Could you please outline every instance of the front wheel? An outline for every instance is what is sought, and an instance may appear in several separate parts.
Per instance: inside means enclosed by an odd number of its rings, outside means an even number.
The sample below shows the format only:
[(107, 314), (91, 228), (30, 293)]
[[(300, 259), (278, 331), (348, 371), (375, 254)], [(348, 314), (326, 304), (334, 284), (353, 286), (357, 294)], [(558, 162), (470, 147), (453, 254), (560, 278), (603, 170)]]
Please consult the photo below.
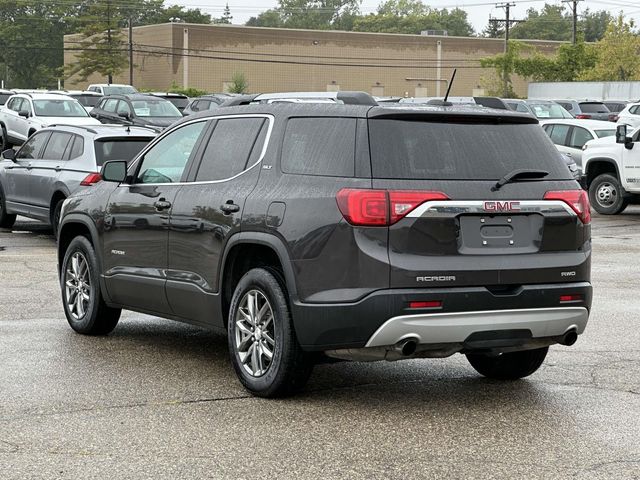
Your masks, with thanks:
[(501, 354), (496, 356), (480, 354), (467, 354), (466, 357), (473, 368), (482, 375), (489, 378), (503, 380), (516, 380), (533, 374), (543, 363), (548, 351), (548, 347)]
[(0, 228), (12, 228), (16, 220), (16, 215), (7, 213), (6, 209), (6, 205), (3, 188), (0, 185)]
[(228, 342), (232, 364), (239, 379), (245, 388), (255, 395), (263, 397), (278, 397), (292, 394), (303, 388), (309, 378), (313, 365), (309, 354), (302, 350), (297, 340), (293, 326), (284, 288), (273, 273), (263, 268), (255, 268), (246, 273), (239, 282), (233, 294), (228, 321)]
[(62, 263), (60, 283), (62, 292), (63, 306), (69, 324), (78, 333), (89, 335), (106, 335), (116, 327), (122, 310), (109, 307), (104, 303), (99, 283), (99, 272), (96, 255), (91, 242), (83, 236), (78, 236), (72, 240), (67, 249)]
[(627, 207), (628, 202), (623, 196), (622, 186), (616, 176), (609, 174), (601, 174), (592, 181), (589, 187), (589, 199), (592, 206), (599, 214), (610, 215), (615, 215), (621, 213)]

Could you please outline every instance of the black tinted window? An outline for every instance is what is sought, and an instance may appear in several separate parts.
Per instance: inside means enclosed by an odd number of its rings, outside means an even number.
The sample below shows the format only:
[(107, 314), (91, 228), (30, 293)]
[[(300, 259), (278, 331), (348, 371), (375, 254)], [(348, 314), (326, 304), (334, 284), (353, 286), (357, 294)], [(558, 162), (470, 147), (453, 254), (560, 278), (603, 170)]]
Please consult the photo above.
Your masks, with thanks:
[(0, 93), (0, 105), (4, 105), (6, 103), (8, 99), (12, 94), (4, 94)]
[(122, 160), (131, 161), (151, 140), (151, 138), (107, 138), (95, 141), (96, 164), (101, 167), (106, 161), (115, 160)]
[(43, 159), (48, 160), (62, 160), (62, 158), (71, 138), (71, 133), (63, 133), (53, 132), (44, 150), (44, 154), (42, 156)]
[(195, 181), (208, 181), (228, 179), (240, 173), (247, 168), (249, 157), (254, 149), (262, 149), (263, 145), (259, 145), (257, 140), (261, 130), (268, 122), (263, 118), (236, 118), (219, 120), (209, 140), (196, 176)]
[(355, 159), (356, 119), (346, 118), (295, 118), (288, 121), (282, 153), (282, 170), (286, 173), (329, 176), (353, 177), (355, 173)]
[(560, 161), (557, 149), (537, 124), (443, 123), (421, 121), (380, 119), (370, 121), (370, 133), (372, 168), (374, 178), (406, 179), (495, 180), (516, 169), (542, 169), (549, 172), (547, 179), (570, 179), (568, 168)]
[(42, 158), (40, 154), (49, 137), (50, 133), (48, 132), (34, 134), (22, 147), (17, 154), (17, 158), (22, 159), (33, 159)]
[(606, 105), (602, 103), (598, 103), (594, 102), (595, 103), (581, 103), (580, 106), (582, 112), (587, 113), (608, 113), (610, 112)]

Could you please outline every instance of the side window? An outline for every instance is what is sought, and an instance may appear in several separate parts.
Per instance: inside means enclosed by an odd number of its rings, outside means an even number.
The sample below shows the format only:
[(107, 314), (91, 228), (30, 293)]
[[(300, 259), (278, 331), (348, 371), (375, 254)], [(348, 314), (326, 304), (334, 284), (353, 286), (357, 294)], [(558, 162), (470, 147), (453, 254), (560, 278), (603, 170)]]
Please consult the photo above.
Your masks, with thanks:
[(68, 160), (72, 160), (77, 158), (81, 156), (84, 152), (84, 139), (78, 135), (74, 135), (72, 147), (67, 149), (68, 152), (67, 157)]
[(13, 98), (8, 102), (7, 107), (7, 108), (13, 111), (16, 111), (17, 113), (18, 109), (17, 108), (20, 102), (20, 99), (18, 98)]
[(122, 114), (126, 114), (131, 115), (131, 110), (126, 101), (120, 100), (118, 103), (116, 112), (118, 115)]
[(560, 104), (563, 107), (567, 110), (570, 111), (573, 109), (573, 105), (571, 103), (567, 102), (563, 102), (557, 101), (556, 103)]
[(543, 129), (547, 135), (551, 135), (550, 134), (552, 130), (553, 125), (549, 124), (547, 124), (542, 126)]
[(589, 131), (583, 128), (579, 127), (573, 127), (570, 141), (569, 146), (573, 148), (582, 149), (582, 148), (586, 142), (593, 139), (593, 137)]
[(197, 112), (200, 111), (199, 105), (202, 104), (200, 103), (202, 102), (197, 100), (192, 103), (190, 108), (193, 112)]
[(570, 127), (567, 125), (563, 125), (558, 124), (554, 125), (550, 135), (552, 142), (557, 145), (566, 145), (566, 140), (568, 132)]
[(45, 148), (42, 158), (46, 160), (59, 160), (63, 159), (64, 154), (68, 144), (71, 139), (71, 134), (59, 132), (53, 132)]
[(640, 106), (638, 105), (637, 105), (630, 108), (629, 113), (634, 114), (638, 114), (640, 109)]
[(117, 99), (107, 99), (102, 108), (107, 112), (115, 113), (118, 101)]
[[(266, 130), (267, 120), (263, 118), (231, 118), (219, 120), (207, 144), (195, 180), (200, 181), (211, 181), (228, 179), (237, 175), (247, 169), (249, 158), (253, 151), (262, 150), (265, 138), (261, 135), (261, 130)], [(262, 141), (258, 143), (258, 137), (263, 137)], [(254, 162), (259, 158), (259, 153)]]
[(212, 104), (215, 108), (216, 104), (208, 100), (203, 100), (205, 101), (201, 101), (200, 108), (201, 111), (208, 110), (212, 109)]
[(207, 121), (203, 121), (184, 126), (170, 133), (152, 147), (144, 156), (138, 172), (137, 183), (172, 183), (180, 181), (188, 161), (192, 154), (195, 146), (205, 127)]
[(21, 110), (25, 110), (30, 114), (28, 115), (33, 115), (33, 110), (32, 105), (30, 101), (24, 98), (22, 104), (20, 108)]
[(35, 159), (42, 158), (40, 154), (50, 135), (50, 132), (41, 132), (35, 134), (27, 141), (24, 144), (17, 153), (16, 157), (19, 159)]
[(287, 124), (282, 152), (281, 163), (282, 171), (286, 173), (329, 176), (353, 177), (355, 173), (355, 153), (356, 119), (348, 118), (291, 118)]

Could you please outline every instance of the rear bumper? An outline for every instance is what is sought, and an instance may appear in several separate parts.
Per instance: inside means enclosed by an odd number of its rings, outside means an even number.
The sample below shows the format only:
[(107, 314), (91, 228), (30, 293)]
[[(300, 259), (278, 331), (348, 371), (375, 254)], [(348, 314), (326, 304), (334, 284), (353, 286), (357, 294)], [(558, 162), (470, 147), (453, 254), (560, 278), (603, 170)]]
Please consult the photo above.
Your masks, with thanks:
[(385, 322), (368, 340), (366, 347), (389, 346), (409, 338), (414, 339), (418, 344), (473, 343), (472, 335), (480, 332), (515, 331), (529, 331), (532, 338), (558, 337), (574, 329), (579, 335), (585, 330), (589, 314), (585, 307), (559, 307), (557, 308), (547, 308), (446, 313), (409, 315), (394, 317)]
[[(512, 291), (495, 293), (484, 287), (416, 289), (393, 289), (376, 291), (356, 303), (340, 304), (311, 304), (292, 301), (292, 314), (298, 340), (305, 350), (320, 351), (390, 345), (412, 335), (419, 337), (421, 344), (464, 343), (470, 335), (479, 332), (503, 330), (531, 331), (530, 338), (557, 337), (573, 327), (580, 335), (586, 326), (592, 297), (592, 286), (587, 281), (574, 283), (523, 285)], [(409, 302), (441, 300), (442, 306), (436, 309), (409, 309)], [(560, 303), (560, 295), (580, 295), (582, 300), (564, 304)]]

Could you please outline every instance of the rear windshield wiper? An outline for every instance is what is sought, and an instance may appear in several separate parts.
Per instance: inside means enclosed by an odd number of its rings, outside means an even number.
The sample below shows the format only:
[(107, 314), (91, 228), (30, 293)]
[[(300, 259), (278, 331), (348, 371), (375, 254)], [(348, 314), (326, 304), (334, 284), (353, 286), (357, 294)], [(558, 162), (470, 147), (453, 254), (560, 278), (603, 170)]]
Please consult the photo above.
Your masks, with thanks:
[(548, 171), (532, 169), (517, 169), (508, 173), (501, 178), (495, 185), (491, 187), (491, 191), (496, 191), (506, 184), (511, 183), (516, 181), (525, 180), (540, 179), (550, 174)]

